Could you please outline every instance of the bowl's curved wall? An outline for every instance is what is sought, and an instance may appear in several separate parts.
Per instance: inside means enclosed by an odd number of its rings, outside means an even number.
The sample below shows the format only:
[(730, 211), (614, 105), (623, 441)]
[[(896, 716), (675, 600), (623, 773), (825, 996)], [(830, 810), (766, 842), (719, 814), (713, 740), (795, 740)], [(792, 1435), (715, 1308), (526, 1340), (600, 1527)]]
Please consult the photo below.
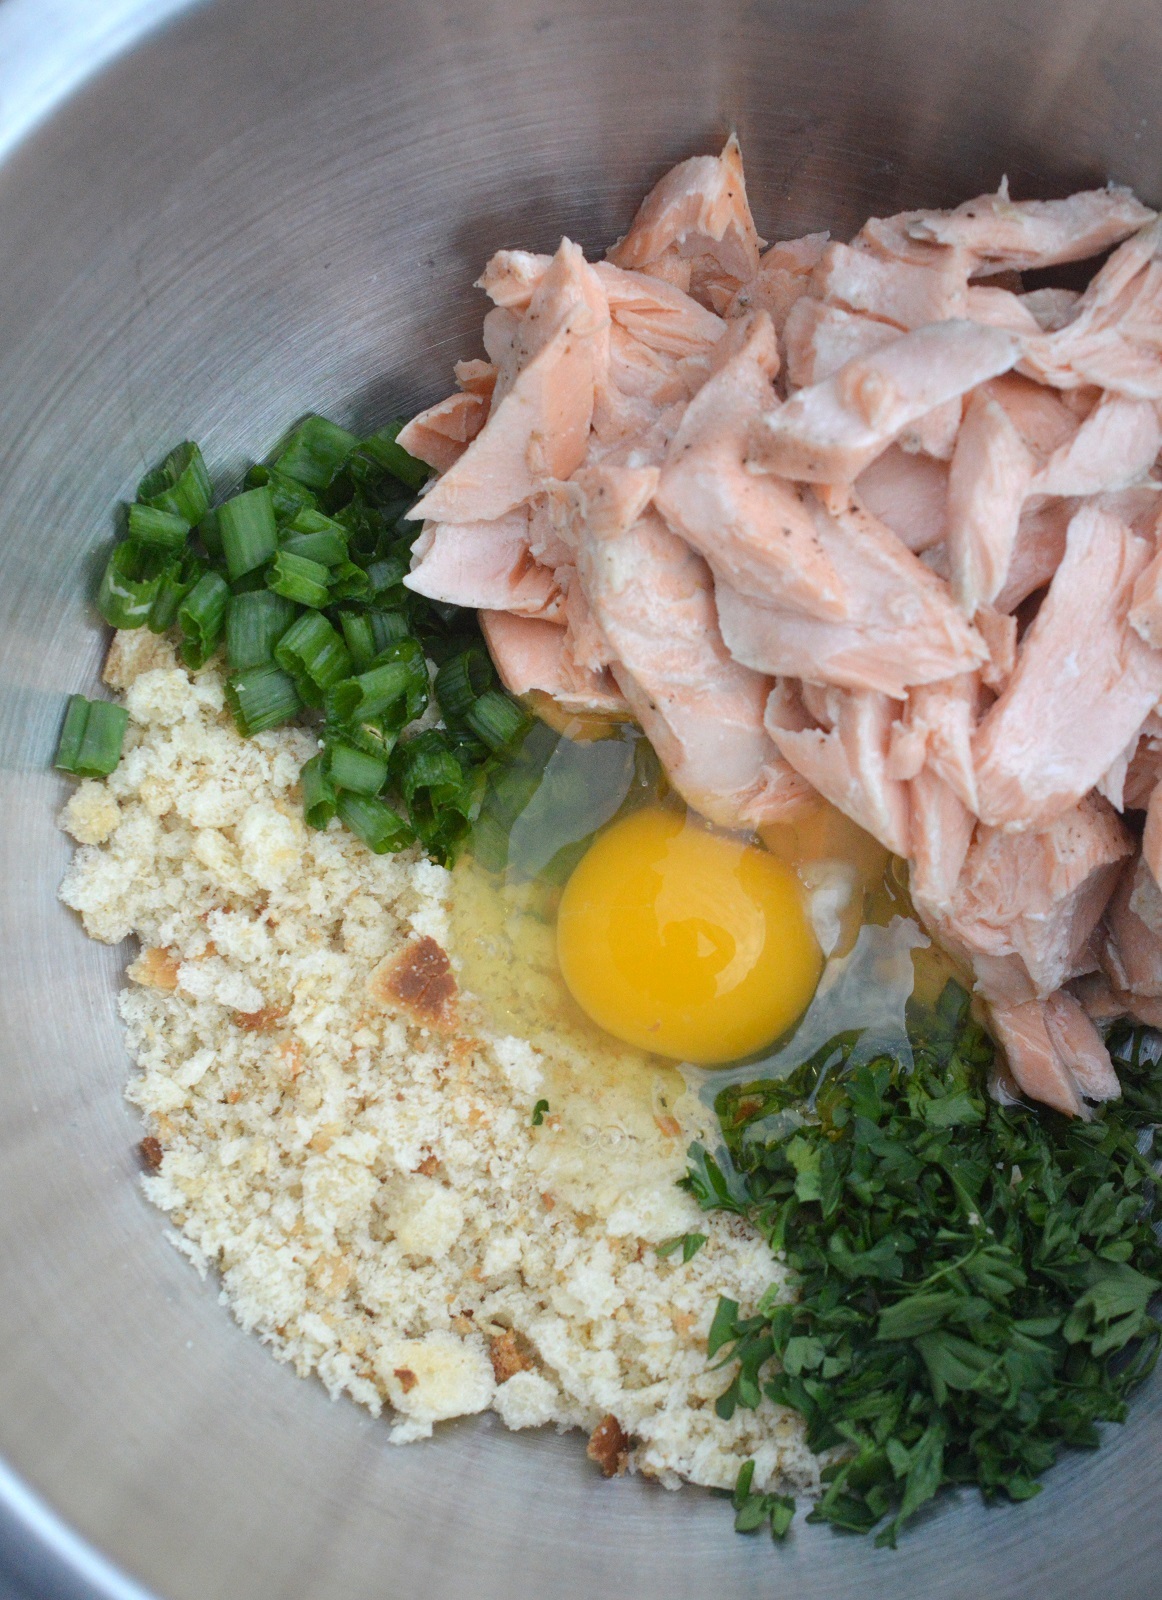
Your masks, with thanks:
[[(65, 694), (92, 682), (103, 641), (86, 602), (117, 498), (175, 441), (192, 435), (225, 474), (308, 407), (363, 426), (442, 391), (452, 358), (476, 349), (481, 306), (466, 286), (498, 244), (551, 248), (564, 231), (594, 250), (623, 230), (644, 187), (671, 161), (740, 130), (760, 227), (771, 238), (825, 225), (844, 235), (869, 213), (955, 200), (1009, 177), (1015, 194), (1055, 193), (1114, 177), (1162, 201), (1162, 9), (1148, 0), (466, 0), (221, 0), (192, 10), (103, 69), (7, 152), (0, 176), (0, 934), (4, 955), (0, 1090), (0, 1453), (20, 1477), (115, 1561), (167, 1599), (523, 1595), (823, 1595), (1128, 1597), (1162, 1593), (1162, 1528), (1157, 1517), (1162, 1391), (1157, 1383), (1098, 1457), (1066, 1461), (1032, 1509), (942, 1508), (894, 1556), (808, 1528), (784, 1551), (733, 1537), (722, 1505), (706, 1496), (596, 1480), (575, 1440), (512, 1435), (486, 1421), (449, 1428), (433, 1445), (393, 1451), (380, 1424), (295, 1378), (238, 1330), (175, 1250), (134, 1186), (136, 1121), (120, 1097), (126, 1063), (112, 1006), (124, 953), (89, 944), (53, 897), (68, 851), (52, 820), (65, 788), (47, 771)], [(53, 0), (0, 69), (0, 145), (52, 95), (19, 98), (84, 8)], [(118, 0), (126, 28), (159, 5)]]

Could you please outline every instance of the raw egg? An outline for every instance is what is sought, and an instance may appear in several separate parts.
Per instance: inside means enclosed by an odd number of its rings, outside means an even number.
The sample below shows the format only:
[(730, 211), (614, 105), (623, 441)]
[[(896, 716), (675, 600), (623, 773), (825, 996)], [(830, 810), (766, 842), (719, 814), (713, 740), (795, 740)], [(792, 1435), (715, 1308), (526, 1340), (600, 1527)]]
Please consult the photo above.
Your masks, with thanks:
[(737, 1060), (771, 1042), (797, 1020), (811, 1000), (821, 973), (822, 955), (804, 910), (801, 889), (791, 869), (760, 847), (715, 832), (672, 811), (653, 807), (632, 813), (602, 832), (573, 871), (562, 895), (557, 926), (558, 961), (564, 980), (582, 1009), (610, 1035), (658, 1054), (705, 1065)]

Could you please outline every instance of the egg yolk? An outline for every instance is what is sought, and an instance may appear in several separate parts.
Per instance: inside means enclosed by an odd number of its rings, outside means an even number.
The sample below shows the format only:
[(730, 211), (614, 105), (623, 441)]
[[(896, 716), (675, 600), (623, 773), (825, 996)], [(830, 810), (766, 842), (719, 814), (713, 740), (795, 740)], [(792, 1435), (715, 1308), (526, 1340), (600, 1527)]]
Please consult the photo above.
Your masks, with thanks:
[(706, 1065), (737, 1060), (775, 1039), (799, 1017), (811, 1000), (821, 972), (822, 956), (806, 917), (797, 880), (789, 868), (762, 848), (712, 831), (673, 812), (651, 807), (632, 814), (604, 830), (579, 863), (564, 889), (558, 916), (557, 945), (560, 971), (575, 999), (594, 1021), (617, 1038), (659, 1054)]

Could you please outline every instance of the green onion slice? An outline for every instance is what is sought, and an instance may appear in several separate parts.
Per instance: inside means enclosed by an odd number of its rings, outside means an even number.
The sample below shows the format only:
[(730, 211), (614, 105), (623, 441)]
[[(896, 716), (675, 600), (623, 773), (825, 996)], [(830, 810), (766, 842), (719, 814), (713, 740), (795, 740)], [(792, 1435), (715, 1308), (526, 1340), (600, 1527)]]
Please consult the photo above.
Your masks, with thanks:
[(347, 560), (347, 545), (343, 537), (330, 533), (319, 533), (291, 534), (283, 538), (280, 548), (284, 551), (316, 562), (327, 567), (334, 567)]
[(390, 611), (371, 610), (367, 613), (373, 632), (376, 653), (381, 654), (391, 646), (408, 637), (410, 633), (410, 624), (404, 612), (394, 610)]
[(217, 511), (211, 508), (196, 527), (196, 532), (207, 554), (213, 559), (221, 559), (223, 554), (222, 542)]
[(226, 608), (225, 639), (228, 664), (233, 672), (270, 662), (274, 657), (274, 647), (296, 618), (296, 609), (292, 602), (264, 587), (251, 592), (232, 595)]
[(169, 562), (163, 572), (147, 620), (150, 631), (161, 634), (174, 625), (180, 604), (207, 570), (206, 562), (192, 550), (187, 550)]
[(356, 672), (367, 668), (381, 646), (377, 645), (370, 618), (365, 614), (345, 610), (339, 612), (339, 622)]
[(388, 777), (388, 761), (346, 742), (337, 741), (328, 744), (326, 752), (328, 775), (337, 790), (360, 794), (375, 795), (383, 789)]
[(105, 701), (91, 701), (80, 695), (72, 695), (69, 700), (55, 759), (55, 767), (75, 777), (92, 778), (108, 776), (116, 769), (121, 756), (124, 736), (128, 723), (128, 713), (124, 707)]
[(314, 494), (303, 484), (283, 473), (262, 465), (256, 465), (247, 473), (246, 482), (249, 487), (269, 487), (277, 521), (281, 524), (289, 523), (303, 510), (317, 508), (317, 500)]
[(465, 719), (469, 726), (492, 751), (499, 752), (509, 747), (528, 726), (531, 719), (514, 700), (500, 691), (489, 689), (478, 698), (467, 713)]
[(177, 621), (184, 636), (180, 651), (183, 660), (192, 670), (201, 667), (216, 648), (224, 629), (227, 604), (230, 597), (228, 585), (218, 572), (210, 571), (203, 574), (178, 606)]
[(223, 503), (217, 510), (218, 527), (228, 574), (232, 581), (262, 566), (274, 555), (277, 548), (277, 535), (273, 503), (269, 488), (259, 487), (242, 492)]
[(472, 646), (445, 661), (436, 673), (435, 690), (438, 702), (446, 720), (460, 720), (465, 718), (475, 702), (494, 683), (494, 672), (488, 653), (478, 646)]
[(333, 601), (358, 600), (366, 597), (369, 587), (368, 576), (365, 570), (345, 558), (331, 569), (330, 595)]
[(301, 704), (293, 679), (272, 662), (233, 673), (227, 678), (225, 692), (226, 703), (240, 732), (245, 738), (290, 721), (298, 712)]
[(142, 545), (158, 546), (171, 552), (179, 551), (185, 546), (189, 531), (189, 525), (185, 519), (170, 512), (146, 505), (134, 504), (128, 508), (128, 537)]
[(131, 629), (141, 627), (146, 623), (161, 584), (167, 552), (155, 546), (142, 546), (131, 540), (126, 540), (117, 545), (111, 553), (99, 589), (97, 607), (104, 620), (117, 629)]
[(209, 509), (212, 491), (209, 475), (199, 447), (195, 443), (188, 441), (175, 448), (160, 466), (146, 475), (138, 485), (137, 498), (142, 504), (181, 518), (188, 527), (200, 523)]
[(298, 604), (319, 610), (329, 602), (329, 571), (325, 565), (280, 549), (275, 556), (267, 575), (266, 582), (269, 589)]
[(306, 704), (316, 706), (322, 705), (325, 691), (349, 676), (352, 666), (352, 658), (341, 636), (320, 612), (312, 611), (300, 616), (281, 637), (274, 649), (274, 657), (279, 666), (294, 679), (299, 695)]
[(327, 772), (325, 755), (321, 752), (303, 765), (300, 774), (304, 812), (308, 825), (315, 830), (324, 830), (336, 814), (337, 798), (334, 787)]
[(274, 463), (274, 469), (311, 489), (323, 489), (328, 487), (358, 442), (355, 436), (320, 416), (312, 415), (304, 419), (292, 432)]
[(359, 452), (389, 472), (401, 482), (413, 489), (419, 489), (425, 484), (432, 470), (424, 463), (411, 455), (396, 442), (405, 424), (403, 420), (394, 420), (378, 432), (360, 443)]
[(338, 814), (343, 823), (375, 853), (380, 854), (404, 848), (414, 837), (407, 823), (394, 811), (377, 798), (344, 792), (338, 796), (337, 805)]
[(402, 714), (401, 726), (422, 714), (428, 699), (428, 675), (422, 648), (417, 640), (407, 638), (387, 647), (369, 671), (335, 685), (327, 696), (328, 717), (335, 722), (344, 723), (376, 716), (396, 707)]

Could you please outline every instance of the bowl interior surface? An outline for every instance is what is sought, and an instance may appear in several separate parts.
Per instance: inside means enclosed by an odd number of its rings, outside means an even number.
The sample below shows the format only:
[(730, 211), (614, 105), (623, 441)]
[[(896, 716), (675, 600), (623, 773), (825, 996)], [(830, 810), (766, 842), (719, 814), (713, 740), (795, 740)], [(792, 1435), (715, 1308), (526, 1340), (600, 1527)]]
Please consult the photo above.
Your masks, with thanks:
[[(823, 226), (846, 238), (867, 215), (957, 201), (1009, 178), (1015, 196), (1060, 194), (1115, 178), (1162, 202), (1162, 10), (1151, 0), (965, 0), (691, 0), (222, 0), (191, 7), (118, 0), (99, 42), (84, 0), (4, 1), (0, 19), (0, 233), (0, 761), (3, 984), (0, 1083), (0, 1455), (10, 1467), (9, 1516), (26, 1515), (17, 1479), (127, 1575), (166, 1600), (494, 1596), (820, 1597), (1143, 1596), (1161, 1593), (1162, 1384), (1150, 1385), (1099, 1454), (1064, 1459), (1034, 1507), (985, 1509), (968, 1494), (924, 1519), (896, 1554), (804, 1526), (783, 1550), (732, 1534), (728, 1509), (707, 1494), (596, 1478), (576, 1437), (509, 1433), (492, 1417), (446, 1427), (432, 1443), (398, 1451), (371, 1417), (295, 1376), (239, 1330), (173, 1246), (136, 1187), (138, 1120), (121, 1096), (128, 1068), (113, 1002), (128, 952), (91, 944), (54, 896), (69, 850), (53, 821), (67, 788), (48, 770), (66, 694), (94, 685), (105, 638), (89, 602), (119, 500), (175, 441), (196, 437), (224, 482), (307, 409), (364, 430), (447, 391), (453, 359), (478, 352), (482, 297), (468, 286), (497, 246), (553, 249), (563, 233), (598, 253), (625, 228), (643, 191), (672, 162), (740, 132), (759, 231), (773, 240)], [(94, 1577), (95, 1592), (129, 1593), (116, 1577)]]

